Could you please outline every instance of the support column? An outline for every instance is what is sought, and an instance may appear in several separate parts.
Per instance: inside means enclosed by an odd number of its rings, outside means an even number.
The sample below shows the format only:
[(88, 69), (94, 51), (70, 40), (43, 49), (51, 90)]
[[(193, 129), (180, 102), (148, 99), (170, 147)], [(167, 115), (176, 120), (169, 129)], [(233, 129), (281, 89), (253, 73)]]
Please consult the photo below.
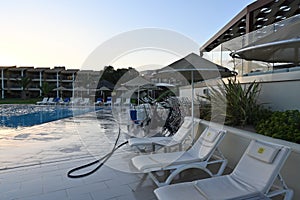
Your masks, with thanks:
[(74, 88), (75, 76), (73, 72), (72, 77), (72, 97), (74, 100), (74, 92), (75, 92)]
[(3, 100), (5, 98), (4, 93), (4, 69), (2, 69), (1, 72), (1, 94), (2, 92), (1, 96)]
[[(24, 70), (21, 70), (21, 78), (23, 78), (24, 74)], [(21, 87), (21, 90), (23, 90), (23, 84)]]
[[(57, 71), (57, 75), (56, 79), (57, 77), (57, 82), (56, 86), (58, 89), (59, 85), (59, 76)], [(56, 91), (57, 95), (56, 93), (57, 97), (56, 95), (57, 99), (59, 96), (59, 90), (57, 89)]]
[[(39, 74), (40, 81), (39, 84), (40, 88), (42, 87), (42, 71), (40, 71)], [(42, 96), (42, 90), (40, 89), (40, 96)]]

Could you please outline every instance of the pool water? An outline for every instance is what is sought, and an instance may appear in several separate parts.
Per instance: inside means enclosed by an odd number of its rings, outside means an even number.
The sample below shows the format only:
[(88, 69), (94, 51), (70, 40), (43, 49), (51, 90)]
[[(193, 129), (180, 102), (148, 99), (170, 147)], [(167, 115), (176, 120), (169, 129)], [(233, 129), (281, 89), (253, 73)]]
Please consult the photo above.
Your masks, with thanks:
[(95, 111), (95, 107), (86, 107), (74, 108), (70, 107), (52, 106), (45, 106), (23, 105), (2, 105), (0, 108), (0, 127), (10, 127), (14, 128), (21, 127), (26, 127), (44, 123), (74, 116), (80, 115), (89, 112)]

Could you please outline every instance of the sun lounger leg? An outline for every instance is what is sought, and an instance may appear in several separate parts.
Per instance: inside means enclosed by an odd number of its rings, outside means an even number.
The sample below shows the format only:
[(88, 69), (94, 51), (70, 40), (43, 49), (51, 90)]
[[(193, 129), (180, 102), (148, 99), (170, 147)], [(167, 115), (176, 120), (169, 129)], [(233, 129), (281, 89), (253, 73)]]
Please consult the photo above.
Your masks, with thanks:
[(143, 174), (143, 178), (142, 176), (141, 180), (135, 188), (136, 189), (132, 189), (133, 192), (137, 191), (142, 185), (146, 179), (148, 175), (149, 174)]
[(149, 172), (148, 174), (149, 176), (154, 182), (158, 187), (163, 187), (161, 186), (169, 185), (165, 182), (160, 182), (152, 172)]
[(293, 196), (293, 190), (289, 189), (286, 184), (282, 176), (280, 175), (282, 174), (278, 174), (277, 179), (279, 180), (280, 186), (276, 186), (274, 187), (278, 188), (273, 191), (268, 193), (266, 196), (270, 198), (276, 196), (281, 195), (285, 195), (284, 200), (291, 200)]
[(156, 172), (149, 172), (148, 174), (149, 176), (158, 187), (160, 187), (168, 185), (173, 181), (173, 179), (183, 171), (188, 169), (195, 168), (203, 170), (209, 174), (210, 176), (214, 176), (213, 175), (209, 170), (202, 166), (196, 165), (188, 165), (190, 166), (185, 166), (172, 171), (171, 173), (164, 182), (160, 182), (155, 175)]

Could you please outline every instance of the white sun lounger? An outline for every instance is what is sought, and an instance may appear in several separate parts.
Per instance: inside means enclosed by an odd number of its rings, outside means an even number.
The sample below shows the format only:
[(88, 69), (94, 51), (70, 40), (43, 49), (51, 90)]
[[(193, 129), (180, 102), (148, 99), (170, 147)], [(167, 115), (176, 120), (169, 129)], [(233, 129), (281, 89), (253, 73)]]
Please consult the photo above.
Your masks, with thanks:
[(131, 99), (130, 98), (126, 98), (125, 103), (124, 101), (124, 106), (130, 106), (131, 104)]
[(86, 106), (90, 104), (90, 102), (89, 98), (83, 98), (83, 99), (80, 103), (81, 106)]
[(111, 106), (112, 104), (112, 97), (107, 97), (106, 102), (104, 102), (104, 105), (107, 106)]
[(121, 98), (117, 98), (115, 102), (112, 104), (115, 106), (120, 106), (121, 104)]
[(48, 97), (45, 97), (41, 100), (43, 101), (39, 101), (35, 103), (38, 105), (43, 105), (47, 103), (48, 99)]
[[(190, 117), (185, 117), (183, 123), (178, 130), (173, 136), (169, 137), (158, 137), (138, 138), (130, 138), (128, 141), (129, 146), (134, 147), (141, 151), (146, 146), (151, 146), (152, 144), (152, 151), (155, 151), (155, 147), (158, 146), (168, 148), (178, 145), (181, 152), (182, 148), (182, 144), (187, 137), (187, 136), (191, 134), (192, 130), (192, 118)], [(195, 118), (194, 121), (194, 131), (195, 133), (198, 129), (199, 123), (200, 120)]]
[(71, 98), (70, 104), (73, 106), (78, 106), (80, 104), (81, 100), (81, 98), (79, 97), (74, 97), (76, 98)]
[[(211, 127), (207, 127), (203, 132), (193, 146), (187, 151), (164, 153), (153, 154), (147, 155), (142, 155), (132, 158), (132, 163), (140, 172), (144, 173), (148, 173), (158, 187), (170, 184), (174, 177), (184, 170), (192, 168), (197, 168), (205, 171), (211, 176), (218, 176), (222, 174), (226, 166), (227, 161), (219, 150), (218, 146), (224, 137), (226, 131), (217, 129)], [(156, 177), (156, 172), (170, 170), (170, 174), (164, 182), (160, 182)], [(221, 163), (220, 167), (217, 173), (215, 174), (208, 169), (207, 166), (216, 163)]]
[[(192, 182), (175, 184), (156, 189), (154, 192), (158, 199), (163, 200), (183, 200), (187, 199), (192, 200), (201, 200), (212, 199), (216, 200), (249, 199), (269, 199), (274, 196), (280, 195), (285, 195), (285, 200), (292, 199), (293, 194), (292, 190), (288, 189), (281, 176), (279, 173), (287, 158), (291, 150), (287, 147), (275, 144), (253, 140), (250, 144), (237, 165), (231, 174), (222, 176), (199, 180)], [(280, 187), (273, 185), (277, 177), (279, 179)]]
[(50, 105), (55, 102), (53, 102), (54, 100), (54, 98), (52, 97), (50, 97), (47, 102), (47, 103), (45, 104)]

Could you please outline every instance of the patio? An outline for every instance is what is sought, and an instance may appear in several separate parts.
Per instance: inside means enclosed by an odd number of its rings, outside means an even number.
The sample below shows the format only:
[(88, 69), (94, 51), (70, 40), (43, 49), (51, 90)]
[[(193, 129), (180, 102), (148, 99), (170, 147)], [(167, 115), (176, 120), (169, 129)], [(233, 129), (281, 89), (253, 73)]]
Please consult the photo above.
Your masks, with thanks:
[[(108, 153), (118, 133), (118, 129), (111, 117), (110, 113), (104, 112), (97, 118), (94, 112), (92, 113), (74, 118), (69, 118), (27, 128), (15, 129), (7, 129), (11, 132), (0, 132), (1, 145), (0, 150), (0, 199), (11, 200), (51, 200), (56, 199), (81, 200), (95, 200), (118, 199), (127, 200), (140, 199), (147, 200), (156, 199), (153, 190), (157, 187), (148, 176), (136, 173), (129, 173), (130, 169), (129, 158), (137, 154), (133, 151), (127, 151), (130, 147), (124, 146), (125, 151), (120, 150), (99, 170), (94, 174), (87, 177), (76, 179), (71, 179), (67, 177), (67, 172), (71, 169), (92, 161), (97, 157)], [(175, 182), (179, 181), (196, 179), (207, 177), (207, 175), (198, 170), (190, 170), (180, 176)], [(103, 135), (107, 137), (99, 137)]]

